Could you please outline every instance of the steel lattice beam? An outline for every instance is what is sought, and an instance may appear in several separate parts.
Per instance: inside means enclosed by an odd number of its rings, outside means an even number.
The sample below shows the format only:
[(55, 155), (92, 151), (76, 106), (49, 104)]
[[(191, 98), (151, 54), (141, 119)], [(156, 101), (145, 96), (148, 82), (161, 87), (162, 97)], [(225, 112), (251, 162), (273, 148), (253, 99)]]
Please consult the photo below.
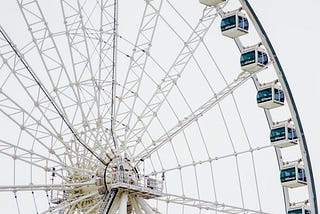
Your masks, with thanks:
[(215, 8), (207, 7), (203, 10), (203, 15), (189, 37), (185, 42), (183, 47), (174, 61), (172, 65), (166, 73), (166, 74), (158, 84), (156, 89), (151, 98), (142, 112), (137, 118), (136, 121), (132, 127), (130, 127), (131, 131), (127, 135), (127, 143), (136, 142), (137, 137), (141, 138), (148, 128), (156, 116), (162, 105), (173, 88), (181, 76), (186, 67), (191, 60), (193, 55), (201, 43), (209, 28), (215, 19), (219, 15)]
[[(33, 99), (36, 106), (37, 106), (43, 115), (47, 117), (49, 121), (61, 120), (62, 120), (65, 125), (71, 132), (79, 143), (83, 146), (95, 156), (98, 160), (104, 164), (107, 163), (89, 147), (86, 142), (81, 139), (71, 123), (67, 119), (64, 112), (60, 108), (60, 106), (56, 103), (54, 99), (40, 80), (29, 65), (6, 33), (3, 28), (0, 28), (0, 40), (2, 48), (1, 54), (2, 60), (6, 63), (9, 68), (15, 75), (15, 76), (20, 83), (28, 94), (30, 98)], [(41, 99), (37, 100), (37, 101), (32, 98), (36, 94), (40, 94)], [(8, 54), (11, 56), (15, 54), (13, 60), (6, 58)], [(44, 103), (40, 103), (41, 100)]]

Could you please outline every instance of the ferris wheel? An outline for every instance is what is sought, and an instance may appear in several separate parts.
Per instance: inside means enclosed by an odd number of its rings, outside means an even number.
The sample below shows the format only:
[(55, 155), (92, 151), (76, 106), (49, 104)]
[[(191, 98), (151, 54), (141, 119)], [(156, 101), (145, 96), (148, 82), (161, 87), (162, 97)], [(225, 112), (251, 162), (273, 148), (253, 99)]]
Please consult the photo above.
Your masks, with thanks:
[(188, 1), (166, 0), (125, 1), (117, 0), (17, 0), (16, 6), (21, 15), (17, 22), (20, 30), (13, 34), (0, 26), (0, 107), (1, 117), (0, 158), (1, 164), (0, 189), (1, 213), (95, 213), (102, 214), (185, 213), (267, 213), (318, 214), (316, 193), (306, 140), (294, 100), (283, 69), (267, 35), (253, 9), (247, 0), (196, 0)]

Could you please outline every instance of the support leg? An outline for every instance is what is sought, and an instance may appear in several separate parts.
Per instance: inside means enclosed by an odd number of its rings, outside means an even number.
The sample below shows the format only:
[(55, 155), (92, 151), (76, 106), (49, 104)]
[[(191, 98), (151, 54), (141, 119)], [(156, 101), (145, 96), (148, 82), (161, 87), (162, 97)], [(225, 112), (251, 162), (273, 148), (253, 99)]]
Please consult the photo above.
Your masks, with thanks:
[(125, 192), (123, 193), (122, 194), (120, 202), (119, 214), (127, 214), (127, 210), (128, 194)]
[(145, 212), (147, 214), (153, 214), (154, 212), (146, 201), (142, 198), (138, 197), (137, 200), (141, 207)]

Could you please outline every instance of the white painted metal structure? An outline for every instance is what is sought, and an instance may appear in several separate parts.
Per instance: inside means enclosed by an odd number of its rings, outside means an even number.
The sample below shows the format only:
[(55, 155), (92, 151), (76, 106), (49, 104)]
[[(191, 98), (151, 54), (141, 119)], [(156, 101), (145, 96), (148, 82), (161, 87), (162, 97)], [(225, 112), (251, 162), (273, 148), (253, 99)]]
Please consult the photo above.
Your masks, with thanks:
[[(301, 202), (314, 213), (318, 214), (312, 171), (302, 128), (292, 96), (281, 67), (268, 38), (248, 2), (243, 0), (197, 0), (188, 2), (172, 0), (125, 1), (119, 0), (53, 0), (49, 2), (37, 0), (17, 0), (17, 7), (22, 15), (28, 43), (24, 46), (16, 45), (4, 28), (0, 27), (0, 97), (1, 127), (5, 131), (0, 134), (0, 158), (4, 181), (0, 180), (0, 196), (11, 197), (18, 213), (135, 213), (139, 214), (150, 213), (284, 213)], [(255, 98), (257, 89), (271, 78), (277, 79), (285, 93), (286, 101), (284, 106), (278, 104), (272, 110), (257, 108)], [(291, 117), (299, 138), (289, 151), (270, 142), (269, 135), (271, 126), (285, 115)], [(251, 20), (248, 34), (233, 39), (221, 36), (219, 21), (227, 13), (241, 7), (241, 12)], [(281, 186), (279, 174), (286, 162), (291, 161), (285, 158), (299, 159), (306, 172), (308, 182), (298, 190)], [(265, 49), (271, 62), (242, 71), (238, 56), (245, 51), (247, 40), (257, 50)], [(5, 203), (0, 211), (5, 213)], [(282, 108), (280, 116), (275, 112)]]

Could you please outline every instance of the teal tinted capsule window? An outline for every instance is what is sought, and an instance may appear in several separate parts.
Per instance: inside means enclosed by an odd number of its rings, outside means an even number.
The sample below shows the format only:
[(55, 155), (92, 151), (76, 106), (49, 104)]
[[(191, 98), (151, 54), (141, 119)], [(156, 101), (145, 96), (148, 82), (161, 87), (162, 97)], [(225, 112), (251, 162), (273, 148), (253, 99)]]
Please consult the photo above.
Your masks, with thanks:
[(291, 168), (281, 170), (281, 172), (280, 176), (281, 182), (286, 182), (296, 180), (296, 174), (295, 167)]
[(265, 88), (267, 89), (260, 90), (258, 91), (257, 98), (257, 102), (260, 103), (272, 100), (272, 88)]
[(305, 170), (300, 168), (298, 168), (298, 179), (299, 181), (303, 181), (306, 182), (307, 181), (306, 176)]
[(245, 54), (244, 52), (241, 56), (240, 62), (242, 67), (243, 66), (250, 64), (255, 63), (255, 52), (254, 50), (246, 53)]
[(284, 94), (283, 90), (275, 89), (274, 90), (274, 100), (278, 101), (283, 103), (284, 101)]
[(238, 26), (239, 28), (247, 31), (249, 27), (248, 19), (244, 17), (240, 16), (238, 16)]
[(279, 127), (281, 128), (272, 129), (270, 134), (270, 138), (271, 142), (273, 142), (285, 139), (286, 137), (286, 128), (284, 127)]
[(265, 53), (263, 53), (263, 63), (265, 66), (268, 62), (268, 55)]
[(290, 140), (297, 139), (297, 137), (296, 130), (291, 128), (288, 128), (288, 139)]
[(289, 211), (288, 214), (303, 214), (303, 210), (300, 208), (301, 209), (297, 209)]
[(237, 27), (236, 26), (236, 17), (235, 15), (233, 16), (227, 17), (222, 19), (221, 24), (221, 31), (223, 31), (233, 28)]
[(258, 51), (258, 63), (265, 65), (268, 63), (268, 58), (267, 54), (262, 52)]

